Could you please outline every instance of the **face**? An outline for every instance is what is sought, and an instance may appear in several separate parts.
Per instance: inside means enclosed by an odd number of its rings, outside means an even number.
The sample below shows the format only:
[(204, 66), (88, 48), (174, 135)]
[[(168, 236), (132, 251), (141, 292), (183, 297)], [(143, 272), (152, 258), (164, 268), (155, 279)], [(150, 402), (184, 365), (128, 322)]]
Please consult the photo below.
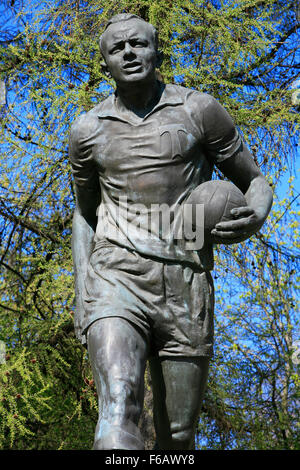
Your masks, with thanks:
[(155, 45), (152, 29), (147, 23), (136, 19), (132, 19), (125, 22), (121, 22), (110, 25), (103, 36), (101, 45), (103, 54), (108, 68), (117, 85), (127, 85), (139, 82), (146, 82), (155, 79), (155, 68), (158, 62), (158, 56)]

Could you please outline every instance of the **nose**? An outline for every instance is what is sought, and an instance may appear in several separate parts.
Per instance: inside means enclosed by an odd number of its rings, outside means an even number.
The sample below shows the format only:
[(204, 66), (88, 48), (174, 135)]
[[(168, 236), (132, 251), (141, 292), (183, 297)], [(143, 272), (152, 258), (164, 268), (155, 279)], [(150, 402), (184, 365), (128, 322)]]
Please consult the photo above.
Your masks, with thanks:
[(124, 58), (129, 58), (127, 57), (135, 56), (134, 52), (131, 46), (128, 42), (125, 43), (124, 52)]

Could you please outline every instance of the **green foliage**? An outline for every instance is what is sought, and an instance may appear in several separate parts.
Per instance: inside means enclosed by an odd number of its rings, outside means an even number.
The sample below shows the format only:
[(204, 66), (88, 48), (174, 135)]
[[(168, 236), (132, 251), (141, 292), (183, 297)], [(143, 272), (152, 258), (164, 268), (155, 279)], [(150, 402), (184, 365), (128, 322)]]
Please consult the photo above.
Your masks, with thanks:
[[(255, 161), (266, 175), (275, 192), (275, 204), (267, 226), (249, 241), (238, 246), (220, 247), (216, 250), (216, 354), (212, 363), (209, 387), (198, 429), (198, 447), (213, 449), (294, 449), (299, 447), (299, 411), (296, 406), (299, 395), (299, 370), (293, 358), (293, 349), (299, 330), (296, 299), (296, 263), (299, 258), (299, 231), (296, 208), (297, 194), (293, 186), (294, 158), (299, 120), (297, 107), (291, 101), (291, 85), (297, 79), (295, 31), (296, 15), (294, 2), (250, 0), (229, 1), (185, 0), (87, 0), (54, 1), (41, 6), (36, 1), (14, 2), (14, 9), (3, 11), (3, 15), (11, 14), (10, 22), (3, 24), (0, 34), (0, 78), (6, 82), (8, 93), (8, 107), (2, 110), (0, 131), (1, 153), (0, 200), (1, 238), (0, 261), (0, 338), (6, 345), (6, 362), (0, 365), (0, 449), (90, 449), (97, 416), (97, 399), (86, 352), (75, 339), (72, 318), (74, 298), (71, 251), (71, 226), (74, 198), (67, 152), (68, 129), (73, 119), (107, 96), (114, 84), (102, 73), (98, 39), (109, 16), (124, 11), (138, 14), (158, 27), (164, 59), (161, 73), (165, 82), (176, 83), (212, 94), (224, 105), (236, 122), (253, 153)], [(289, 187), (288, 193), (282, 197), (281, 180)]]

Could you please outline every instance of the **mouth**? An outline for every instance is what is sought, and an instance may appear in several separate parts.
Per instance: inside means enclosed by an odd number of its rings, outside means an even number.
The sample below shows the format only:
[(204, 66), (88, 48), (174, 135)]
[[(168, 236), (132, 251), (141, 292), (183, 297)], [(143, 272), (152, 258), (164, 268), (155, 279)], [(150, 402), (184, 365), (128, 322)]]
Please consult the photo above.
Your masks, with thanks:
[(129, 62), (131, 63), (126, 63), (123, 68), (127, 72), (131, 73), (135, 73), (141, 71), (142, 67), (142, 65), (138, 62)]

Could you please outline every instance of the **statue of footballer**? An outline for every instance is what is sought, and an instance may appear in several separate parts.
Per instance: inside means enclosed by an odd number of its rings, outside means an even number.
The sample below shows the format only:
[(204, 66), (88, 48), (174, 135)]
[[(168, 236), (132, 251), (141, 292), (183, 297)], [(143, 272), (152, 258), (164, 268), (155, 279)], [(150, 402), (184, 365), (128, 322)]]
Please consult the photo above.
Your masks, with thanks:
[[(111, 18), (100, 38), (100, 47), (106, 68), (116, 83), (115, 93), (78, 118), (71, 126), (69, 149), (76, 194), (72, 241), (76, 298), (75, 329), (77, 337), (87, 346), (99, 399), (99, 418), (96, 428), (93, 449), (143, 450), (144, 446), (138, 425), (143, 406), (145, 365), (149, 360), (153, 389), (154, 421), (158, 450), (194, 450), (195, 430), (207, 381), (209, 362), (213, 354), (214, 287), (210, 272), (213, 268), (213, 243), (237, 243), (248, 238), (262, 227), (272, 206), (272, 190), (251, 155), (226, 110), (209, 94), (158, 81), (156, 73), (162, 62), (156, 28), (134, 14), (120, 14)], [(199, 215), (198, 229), (203, 228), (204, 239), (194, 244), (178, 229), (187, 217), (180, 217), (180, 209), (187, 205), (204, 207), (204, 223)], [(215, 164), (229, 181), (211, 181)], [(189, 231), (196, 230), (197, 223), (192, 216)], [(163, 230), (164, 218), (168, 219), (168, 230)]]

